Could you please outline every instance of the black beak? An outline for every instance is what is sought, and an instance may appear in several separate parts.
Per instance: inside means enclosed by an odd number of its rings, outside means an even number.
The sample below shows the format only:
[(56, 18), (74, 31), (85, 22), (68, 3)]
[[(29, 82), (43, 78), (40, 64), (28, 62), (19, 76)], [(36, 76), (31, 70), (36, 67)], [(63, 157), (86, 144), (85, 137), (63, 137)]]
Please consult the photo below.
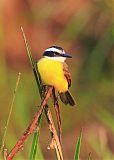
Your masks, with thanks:
[(65, 53), (66, 54), (61, 54), (62, 57), (71, 58), (73, 57), (71, 56), (70, 55)]

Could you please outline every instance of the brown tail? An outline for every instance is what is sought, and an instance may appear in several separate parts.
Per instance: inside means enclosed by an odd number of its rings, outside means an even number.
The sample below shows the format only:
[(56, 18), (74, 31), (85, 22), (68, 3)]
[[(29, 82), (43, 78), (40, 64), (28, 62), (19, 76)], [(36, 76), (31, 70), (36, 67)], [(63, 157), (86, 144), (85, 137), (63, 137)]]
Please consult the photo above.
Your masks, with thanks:
[(72, 106), (74, 106), (76, 104), (73, 98), (69, 92), (68, 90), (67, 92), (58, 94), (60, 95), (60, 97), (61, 101), (65, 104), (67, 105), (68, 104)]

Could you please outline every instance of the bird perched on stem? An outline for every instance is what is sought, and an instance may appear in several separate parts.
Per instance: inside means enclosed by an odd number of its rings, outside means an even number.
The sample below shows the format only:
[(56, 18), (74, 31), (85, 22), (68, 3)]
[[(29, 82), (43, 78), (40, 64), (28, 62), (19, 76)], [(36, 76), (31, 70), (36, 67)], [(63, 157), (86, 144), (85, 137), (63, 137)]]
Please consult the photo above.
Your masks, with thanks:
[(75, 102), (73, 98), (69, 92), (68, 90), (71, 85), (71, 75), (68, 69), (68, 65), (65, 62), (66, 58), (73, 58), (70, 55), (66, 54), (64, 50), (60, 47), (56, 46), (52, 46), (50, 47), (44, 51), (43, 56), (38, 62), (37, 64), (38, 70), (39, 73), (42, 81), (45, 85), (49, 85), (54, 87), (55, 90), (59, 93), (61, 101), (65, 104), (67, 105), (68, 104), (72, 106), (76, 105), (75, 104)]

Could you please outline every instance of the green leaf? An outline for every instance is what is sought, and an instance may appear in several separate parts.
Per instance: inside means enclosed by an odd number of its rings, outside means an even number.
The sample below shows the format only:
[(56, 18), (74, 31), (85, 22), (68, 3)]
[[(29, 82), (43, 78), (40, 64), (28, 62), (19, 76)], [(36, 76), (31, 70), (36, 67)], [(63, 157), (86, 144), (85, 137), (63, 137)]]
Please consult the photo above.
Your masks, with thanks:
[[(21, 26), (21, 32), (22, 30), (23, 37), (25, 44), (27, 52), (29, 59), (31, 65), (33, 70), (34, 76), (36, 80), (37, 85), (39, 93), (40, 93), (40, 98), (42, 95), (41, 80), (39, 74), (37, 70), (37, 67), (35, 63), (34, 62), (33, 57), (32, 59), (32, 54), (27, 40), (23, 29)], [(39, 136), (39, 130), (35, 133), (34, 134), (32, 145), (30, 154), (30, 158), (28, 159), (32, 160), (35, 160), (36, 155), (37, 147)], [(41, 115), (38, 121), (38, 126), (40, 127), (42, 121), (41, 120), (42, 115)], [(41, 153), (40, 147), (39, 149), (39, 153)]]
[(37, 70), (36, 65), (34, 62), (30, 48), (27, 40), (23, 29), (21, 26), (21, 32), (22, 30), (23, 37), (25, 44), (25, 45), (29, 59), (30, 63), (32, 67), (33, 71), (36, 81), (40, 95), (41, 97), (41, 82), (40, 77)]
[(35, 131), (33, 141), (31, 149), (30, 158), (30, 160), (35, 160), (35, 157), (37, 149), (38, 139), (39, 135), (37, 131), (36, 133)]
[(76, 147), (75, 151), (74, 160), (79, 160), (80, 151), (81, 143), (82, 135), (82, 131), (81, 131), (79, 136), (77, 140)]
[(39, 132), (35, 132), (34, 135), (33, 141), (31, 149), (30, 158), (28, 159), (33, 160), (35, 160), (36, 154), (37, 154), (38, 159), (43, 160), (44, 159), (40, 148), (39, 144), (38, 144)]

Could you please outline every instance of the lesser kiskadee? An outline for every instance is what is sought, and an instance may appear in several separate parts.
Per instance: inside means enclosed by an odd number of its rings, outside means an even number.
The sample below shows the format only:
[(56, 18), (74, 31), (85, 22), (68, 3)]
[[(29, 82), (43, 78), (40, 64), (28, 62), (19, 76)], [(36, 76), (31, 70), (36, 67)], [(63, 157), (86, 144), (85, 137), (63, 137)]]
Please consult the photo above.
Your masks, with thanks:
[(58, 91), (60, 98), (63, 103), (67, 105), (68, 104), (72, 106), (76, 105), (75, 104), (75, 102), (72, 97), (68, 90), (71, 85), (71, 75), (68, 69), (68, 67), (66, 63), (64, 62), (66, 59), (67, 58), (73, 58), (70, 55), (66, 54), (64, 50), (60, 47), (56, 46), (52, 46), (50, 47), (44, 51), (43, 56), (44, 57), (40, 59), (37, 64), (39, 74), (40, 74), (42, 82), (46, 85), (49, 85), (54, 87), (56, 91)]

